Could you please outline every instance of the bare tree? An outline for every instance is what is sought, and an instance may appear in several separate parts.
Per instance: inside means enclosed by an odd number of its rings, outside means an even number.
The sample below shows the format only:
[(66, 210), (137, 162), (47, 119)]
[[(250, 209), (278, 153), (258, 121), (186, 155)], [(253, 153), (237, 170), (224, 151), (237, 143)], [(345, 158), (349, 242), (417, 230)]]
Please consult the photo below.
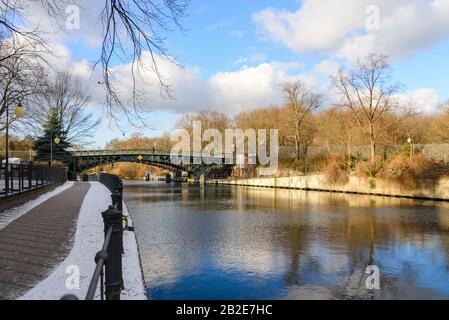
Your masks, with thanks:
[(407, 110), (404, 117), (395, 117), (389, 120), (386, 116), (391, 112), (398, 111), (399, 105), (396, 95), (401, 85), (393, 82), (390, 66), (388, 62), (388, 57), (383, 55), (370, 54), (363, 60), (359, 60), (353, 69), (349, 71), (342, 69), (339, 71), (338, 75), (332, 78), (332, 82), (341, 99), (340, 107), (349, 109), (363, 133), (370, 143), (371, 162), (374, 162), (376, 154), (376, 148), (379, 138), (387, 129), (403, 119), (412, 112)]
[(224, 113), (210, 109), (204, 109), (192, 114), (184, 114), (178, 119), (176, 127), (181, 129), (185, 129), (191, 133), (193, 130), (193, 121), (201, 121), (202, 132), (208, 129), (217, 129), (224, 134), (225, 130), (231, 127), (231, 121)]
[(0, 41), (0, 121), (1, 123), (0, 130), (3, 130), (6, 125), (14, 123), (16, 119), (13, 114), (6, 123), (5, 113), (6, 109), (24, 100), (31, 100), (46, 90), (46, 84), (42, 80), (46, 77), (45, 66), (46, 63), (39, 51), (36, 47), (36, 43), (22, 38)]
[[(177, 121), (176, 128), (186, 130), (190, 135), (192, 144), (195, 138), (193, 134), (194, 122), (201, 122), (201, 135), (203, 135), (206, 130), (211, 129), (216, 129), (220, 131), (223, 136), (225, 136), (225, 130), (231, 127), (231, 119), (223, 113), (221, 112), (210, 109), (205, 109), (197, 112), (193, 114), (188, 113), (180, 116)], [(200, 141), (203, 149), (208, 143), (207, 141)]]
[(95, 119), (92, 113), (87, 112), (86, 108), (90, 100), (86, 90), (78, 79), (67, 72), (58, 72), (53, 80), (49, 81), (48, 88), (42, 95), (32, 109), (29, 125), (34, 126), (36, 130), (41, 130), (41, 124), (46, 122), (50, 113), (55, 112), (61, 125), (61, 131), (65, 132), (65, 140), (72, 145), (87, 143), (87, 140), (92, 137), (101, 119)]
[(352, 118), (352, 114), (348, 110), (343, 110), (337, 107), (333, 107), (326, 110), (320, 114), (318, 118), (320, 143), (326, 146), (330, 154), (335, 153), (344, 153), (349, 158), (353, 152), (353, 146), (359, 145), (360, 141), (357, 124), (355, 122)]
[(289, 129), (291, 138), (293, 139), (296, 153), (296, 159), (300, 159), (302, 152), (307, 152), (307, 149), (311, 142), (311, 130), (313, 130), (311, 124), (308, 120), (312, 113), (320, 107), (322, 98), (321, 95), (314, 93), (305, 86), (300, 80), (296, 82), (291, 82), (283, 84), (283, 90), (287, 101), (286, 118), (286, 125)]
[(447, 102), (443, 103), (440, 107), (440, 108), (442, 112), (441, 117), (438, 118), (436, 122), (436, 133), (443, 141), (447, 141), (449, 138), (449, 99)]

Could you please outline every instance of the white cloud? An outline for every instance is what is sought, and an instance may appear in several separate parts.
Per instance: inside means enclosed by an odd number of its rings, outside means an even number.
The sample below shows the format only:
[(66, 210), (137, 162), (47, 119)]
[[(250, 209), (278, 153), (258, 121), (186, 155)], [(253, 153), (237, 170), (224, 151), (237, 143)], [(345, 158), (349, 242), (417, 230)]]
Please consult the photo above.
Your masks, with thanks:
[[(388, 54), (395, 58), (401, 58), (433, 44), (449, 36), (449, 1), (445, 0), (351, 0), (304, 0), (301, 7), (294, 12), (269, 8), (254, 14), (253, 18), (256, 22), (269, 37), (281, 43), (294, 51), (299, 52), (310, 50), (341, 56), (352, 59), (373, 52)], [(365, 29), (367, 20), (373, 16), (367, 13), (367, 8), (374, 5), (379, 7), (379, 29)]]
[[(222, 111), (230, 115), (251, 108), (266, 106), (282, 102), (282, 97), (280, 85), (286, 80), (301, 78), (300, 73), (293, 76), (289, 73), (296, 71), (300, 65), (296, 63), (283, 63), (277, 62), (261, 63), (253, 67), (243, 67), (239, 70), (228, 72), (220, 72), (207, 79), (200, 78), (200, 68), (190, 67), (181, 68), (169, 61), (160, 57), (156, 57), (158, 68), (166, 83), (170, 85), (174, 99), (161, 96), (159, 80), (153, 70), (151, 57), (148, 52), (144, 52), (143, 61), (146, 66), (135, 73), (136, 77), (136, 89), (140, 92), (145, 92), (141, 106), (148, 111), (168, 111), (173, 113), (194, 112), (201, 109), (210, 108)], [(52, 65), (58, 66), (58, 70), (69, 70), (82, 81), (92, 99), (90, 107), (104, 105), (104, 94), (103, 87), (97, 83), (103, 81), (100, 69), (92, 72), (90, 64), (86, 60), (76, 61), (71, 56), (69, 50), (61, 45), (54, 45), (56, 56), (49, 58)], [(118, 90), (121, 100), (125, 102), (131, 101), (133, 90), (133, 79), (131, 63), (114, 66), (111, 70), (113, 86)]]
[(273, 62), (269, 63), (262, 63), (254, 67), (245, 67), (240, 70), (231, 72), (220, 72), (214, 75), (208, 82), (214, 97), (214, 104), (218, 109), (230, 114), (234, 114), (238, 112), (256, 108), (269, 106), (273, 104), (278, 104), (282, 102), (282, 91), (281, 86), (283, 82), (290, 80), (299, 79), (300, 74), (291, 75), (301, 66), (297, 63), (290, 63)]
[[(156, 56), (158, 68), (165, 82), (170, 85), (174, 99), (163, 97), (160, 90), (160, 84), (154, 70), (150, 52), (144, 52), (142, 61), (147, 68), (141, 68), (135, 73), (137, 91), (145, 93), (141, 105), (146, 111), (167, 111), (173, 113), (193, 112), (206, 108), (216, 109), (230, 115), (253, 108), (268, 106), (282, 102), (282, 95), (281, 84), (288, 80), (304, 78), (310, 83), (316, 83), (313, 79), (301, 73), (301, 65), (297, 63), (268, 62), (262, 63), (256, 62), (265, 58), (263, 54), (253, 54), (246, 58), (242, 58), (240, 62), (249, 61), (257, 64), (251, 67), (243, 66), (235, 71), (219, 72), (206, 79), (201, 77), (199, 68), (193, 67), (180, 67), (170, 61)], [(55, 67), (55, 71), (70, 70), (72, 74), (80, 79), (92, 100), (88, 108), (103, 107), (105, 100), (104, 89), (102, 85), (103, 80), (100, 68), (92, 72), (91, 65), (87, 60), (75, 60), (66, 46), (58, 44), (50, 44), (55, 54), (48, 57), (49, 64)], [(133, 94), (133, 83), (132, 65), (128, 63), (115, 66), (110, 69), (113, 86), (119, 91), (119, 96), (123, 102), (131, 102)]]
[(254, 14), (253, 17), (256, 22), (261, 25), (268, 35), (274, 39), (279, 41), (294, 51), (303, 51), (309, 49), (313, 49), (323, 51), (327, 51), (337, 46), (344, 39), (345, 35), (363, 22), (363, 17), (354, 13), (364, 8), (360, 1), (352, 1), (350, 7), (346, 6), (351, 2), (347, 0), (305, 0), (299, 10), (294, 12), (269, 8)]
[[(185, 112), (193, 108), (203, 108), (208, 107), (211, 99), (210, 95), (205, 83), (201, 79), (199, 75), (199, 69), (187, 67), (182, 68), (165, 59), (160, 57), (156, 57), (157, 66), (165, 82), (170, 86), (175, 99), (171, 99), (161, 94), (159, 81), (154, 71), (152, 60), (149, 52), (144, 52), (142, 59), (145, 67), (140, 69), (135, 73), (136, 77), (136, 88), (144, 94), (142, 106), (148, 111), (163, 110), (169, 110), (176, 113), (181, 112)], [(131, 64), (122, 64), (111, 69), (113, 77), (113, 84), (120, 92), (120, 96), (123, 101), (131, 101), (133, 92), (133, 78)]]
[[(340, 66), (336, 62), (329, 60), (323, 60), (306, 72), (301, 64), (295, 62), (285, 63), (276, 61), (257, 63), (253, 66), (243, 66), (237, 70), (225, 72), (219, 72), (206, 79), (201, 77), (199, 68), (191, 67), (181, 68), (171, 62), (156, 56), (159, 70), (165, 80), (171, 87), (174, 99), (164, 98), (160, 93), (159, 81), (152, 68), (152, 59), (146, 51), (143, 55), (143, 61), (148, 68), (140, 69), (136, 74), (136, 88), (141, 92), (146, 92), (142, 105), (146, 111), (167, 111), (173, 113), (193, 112), (206, 108), (211, 108), (232, 115), (242, 111), (283, 103), (283, 97), (281, 85), (287, 81), (301, 80), (309, 87), (316, 91), (324, 94), (326, 102), (331, 101), (333, 97), (329, 91), (329, 76), (336, 73)], [(67, 49), (62, 46), (58, 46), (59, 57), (57, 65), (63, 70), (68, 69), (82, 80), (92, 99), (91, 105), (104, 106), (104, 92), (98, 82), (104, 81), (98, 69), (93, 74), (87, 61), (73, 61)], [(132, 101), (133, 81), (131, 70), (131, 64), (122, 64), (111, 69), (114, 86), (119, 90), (122, 101)], [(257, 57), (241, 58), (242, 63), (251, 61), (257, 61)]]
[[(328, 62), (321, 63), (310, 75), (301, 73), (301, 65), (297, 63), (266, 62), (250, 67), (244, 66), (235, 71), (225, 72), (219, 72), (207, 79), (200, 77), (200, 68), (190, 67), (181, 68), (169, 61), (160, 57), (156, 57), (158, 68), (166, 83), (170, 85), (174, 99), (166, 98), (161, 95), (159, 81), (153, 70), (151, 57), (148, 52), (144, 52), (142, 59), (147, 68), (141, 68), (136, 74), (136, 88), (141, 92), (145, 92), (142, 107), (148, 111), (168, 111), (173, 113), (194, 112), (201, 109), (210, 108), (218, 110), (230, 115), (249, 109), (282, 103), (282, 96), (281, 83), (290, 80), (301, 79), (311, 85), (317, 83), (316, 79), (323, 73), (319, 70)], [(55, 45), (57, 55), (51, 63), (58, 66), (59, 70), (69, 70), (83, 82), (92, 99), (91, 106), (95, 105), (100, 106), (104, 105), (104, 92), (98, 82), (103, 82), (100, 70), (92, 71), (87, 61), (74, 61), (66, 47), (59, 45)], [(133, 89), (133, 78), (131, 64), (123, 64), (111, 68), (113, 85), (118, 91), (122, 101), (131, 101)], [(249, 56), (248, 60), (255, 61), (265, 56)]]
[(431, 114), (437, 112), (440, 104), (440, 100), (436, 90), (428, 88), (422, 88), (414, 91), (409, 92), (399, 97), (400, 101), (405, 105), (416, 110), (416, 111), (421, 112), (427, 114)]
[(307, 78), (302, 80), (309, 83), (312, 86), (317, 86), (315, 87), (321, 86), (323, 92), (328, 91), (323, 87), (329, 85), (329, 81), (330, 77), (337, 74), (341, 66), (337, 62), (330, 60), (322, 60), (321, 62), (317, 63), (307, 75), (303, 75)]

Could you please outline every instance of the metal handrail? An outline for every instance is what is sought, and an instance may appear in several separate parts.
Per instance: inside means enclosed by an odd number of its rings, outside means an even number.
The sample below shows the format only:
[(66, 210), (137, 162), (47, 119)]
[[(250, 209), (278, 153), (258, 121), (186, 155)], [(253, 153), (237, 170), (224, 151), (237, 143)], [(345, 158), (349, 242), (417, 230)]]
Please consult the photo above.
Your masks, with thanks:
[[(119, 155), (133, 155), (168, 156), (174, 155), (178, 156), (186, 156), (201, 157), (203, 153), (199, 152), (182, 152), (172, 153), (171, 150), (159, 149), (112, 149), (108, 150), (104, 149), (98, 150), (85, 150), (73, 151), (72, 155), (77, 157), (90, 156), (96, 156)], [(223, 158), (228, 157), (235, 155), (232, 153), (223, 153), (220, 155), (207, 156), (210, 158)]]
[(100, 290), (101, 294), (101, 300), (104, 300), (104, 289), (103, 285), (104, 281), (104, 268), (106, 261), (107, 263), (108, 256), (107, 252), (113, 229), (113, 226), (110, 226), (107, 231), (103, 245), (101, 251), (98, 252), (95, 258), (96, 262), (96, 267), (93, 274), (85, 300), (94, 300), (96, 290), (98, 285), (98, 281), (100, 280), (100, 284), (101, 288)]
[(117, 190), (118, 187), (122, 187), (122, 183), (120, 178), (119, 177), (115, 175), (102, 172), (99, 176), (99, 182), (101, 183), (108, 188), (111, 192), (111, 193), (115, 193), (116, 191), (121, 192), (121, 190)]

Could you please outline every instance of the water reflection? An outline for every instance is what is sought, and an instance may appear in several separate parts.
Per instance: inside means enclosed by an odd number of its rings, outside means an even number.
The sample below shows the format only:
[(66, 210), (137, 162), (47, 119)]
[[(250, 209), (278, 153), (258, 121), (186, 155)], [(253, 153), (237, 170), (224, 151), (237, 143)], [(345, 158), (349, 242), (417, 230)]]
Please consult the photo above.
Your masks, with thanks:
[[(135, 223), (146, 281), (149, 289), (149, 298), (156, 299), (347, 299), (353, 298), (368, 299), (449, 298), (449, 205), (445, 203), (421, 202), (404, 199), (272, 189), (211, 186), (204, 188), (177, 185), (132, 183), (126, 185), (126, 201)], [(364, 269), (371, 264), (379, 266), (381, 273), (381, 290), (366, 290)]]

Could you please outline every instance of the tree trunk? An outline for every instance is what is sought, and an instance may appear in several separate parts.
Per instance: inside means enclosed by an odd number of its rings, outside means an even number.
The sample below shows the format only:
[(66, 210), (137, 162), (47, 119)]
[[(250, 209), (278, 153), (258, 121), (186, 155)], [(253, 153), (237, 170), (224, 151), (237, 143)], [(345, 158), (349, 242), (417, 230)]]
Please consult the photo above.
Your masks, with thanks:
[(303, 158), (307, 158), (308, 152), (308, 145), (307, 143), (303, 145), (302, 152), (303, 150), (302, 154)]
[(371, 163), (374, 163), (375, 159), (376, 145), (374, 131), (374, 125), (371, 121), (370, 126), (370, 135), (369, 135), (371, 146)]
[(352, 136), (350, 131), (349, 130), (348, 136), (347, 153), (349, 158), (351, 157), (352, 151)]
[(348, 169), (349, 171), (351, 167), (351, 163), (352, 147), (352, 139), (351, 132), (349, 129), (348, 136), (347, 150), (348, 164)]
[(300, 143), (298, 139), (296, 139), (295, 143), (296, 159), (297, 160), (301, 159), (300, 158), (300, 151), (301, 153), (300, 147)]
[(371, 139), (371, 163), (374, 163), (375, 162), (376, 148), (376, 144), (374, 140), (375, 139)]

